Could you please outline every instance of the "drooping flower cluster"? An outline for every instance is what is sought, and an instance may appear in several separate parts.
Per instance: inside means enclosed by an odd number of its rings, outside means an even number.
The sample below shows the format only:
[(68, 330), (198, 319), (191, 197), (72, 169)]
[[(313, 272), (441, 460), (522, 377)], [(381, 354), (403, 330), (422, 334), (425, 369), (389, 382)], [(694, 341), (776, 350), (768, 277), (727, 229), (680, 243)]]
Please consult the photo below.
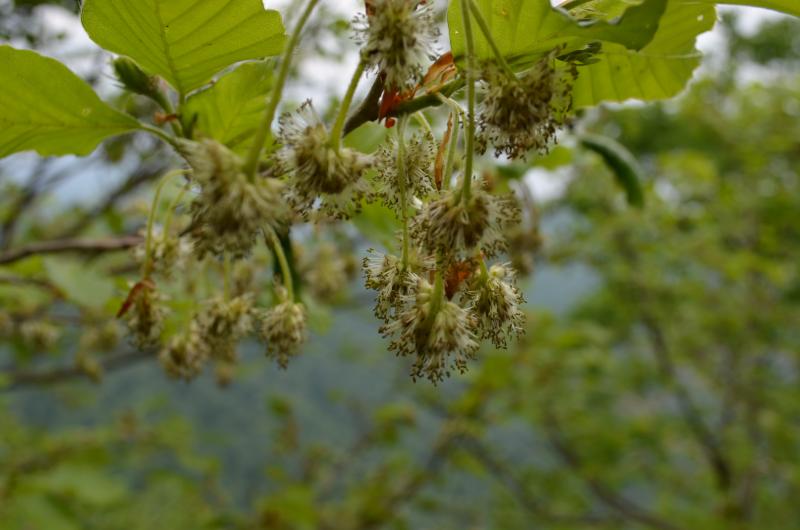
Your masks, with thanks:
[(482, 338), (491, 340), (497, 348), (506, 348), (508, 338), (513, 336), (517, 337), (524, 332), (525, 314), (520, 310), (520, 306), (524, 301), (522, 295), (516, 285), (514, 272), (508, 264), (503, 265), (495, 264), (485, 273), (475, 276), (470, 283), (469, 289), (466, 293), (478, 319), (478, 326)]
[(254, 310), (252, 298), (248, 295), (243, 295), (227, 300), (221, 297), (211, 300), (201, 314), (196, 317), (202, 339), (208, 349), (210, 357), (223, 362), (234, 362), (237, 356), (235, 347), (238, 341), (251, 332), (254, 326)]
[(119, 316), (125, 316), (129, 330), (132, 336), (134, 344), (141, 349), (147, 349), (159, 344), (159, 340), (163, 329), (166, 312), (164, 305), (165, 297), (156, 290), (155, 283), (148, 279), (133, 285), (127, 300)]
[(199, 193), (191, 204), (192, 224), (191, 236), (198, 256), (202, 257), (206, 254), (221, 255), (226, 252), (238, 257), (249, 253), (258, 236), (265, 227), (279, 229), (286, 223), (287, 211), (282, 195), (283, 183), (276, 179), (257, 176), (250, 178), (242, 172), (242, 160), (233, 152), (223, 145), (210, 139), (197, 142), (183, 140), (181, 144), (181, 153), (192, 169), (192, 178), (199, 186)]
[[(435, 191), (434, 176), (434, 166), (436, 154), (436, 143), (431, 133), (417, 133), (409, 139), (404, 151), (405, 194), (413, 201), (425, 200)], [(401, 214), (402, 198), (400, 190), (400, 170), (398, 163), (398, 143), (396, 139), (391, 139), (380, 148), (376, 155), (376, 167), (377, 171), (376, 186), (376, 193), (385, 205), (393, 209), (397, 214)]]
[(520, 212), (516, 201), (512, 195), (494, 195), (482, 188), (473, 189), (468, 199), (463, 198), (461, 188), (445, 191), (438, 198), (427, 203), (412, 223), (412, 233), (426, 251), (433, 255), (452, 256), (456, 253), (478, 249), (491, 257), (506, 248), (505, 230), (519, 222)]
[(478, 118), (480, 133), (478, 137), (478, 151), (484, 152), (489, 144), (493, 145), (497, 156), (504, 154), (511, 158), (521, 158), (531, 150), (546, 151), (555, 140), (558, 129), (565, 124), (572, 105), (572, 89), (577, 73), (574, 65), (558, 65), (556, 59), (559, 49), (555, 49), (542, 58), (531, 68), (519, 76), (503, 68), (494, 61), (484, 63), (481, 74), (483, 97)]
[[(189, 242), (174, 235), (165, 233), (161, 226), (153, 226), (150, 236), (151, 240), (150, 272), (167, 279), (171, 278), (175, 270), (180, 270), (193, 250)], [(141, 245), (134, 247), (133, 254), (137, 262), (142, 263), (146, 260), (146, 245), (144, 241)], [(147, 234), (142, 234), (143, 240)]]
[(283, 289), (279, 287), (278, 292), (279, 302), (274, 306), (263, 313), (261, 332), (267, 346), (267, 356), (275, 359), (281, 368), (286, 368), (291, 357), (295, 356), (306, 339), (306, 314), (305, 307), (291, 299)]
[(400, 303), (402, 310), (398, 315), (382, 328), (382, 333), (392, 338), (388, 349), (402, 356), (415, 356), (411, 374), (415, 379), (425, 377), (434, 382), (440, 381), (454, 369), (463, 372), (466, 368), (467, 360), (473, 358), (479, 346), (474, 330), (475, 326), (474, 316), (468, 310), (445, 298), (443, 288), (432, 285), (426, 280), (412, 273), (408, 279), (408, 292), (401, 297)]
[(427, 66), (436, 56), (434, 45), (439, 33), (432, 4), (423, 0), (367, 0), (367, 14), (358, 16), (354, 21), (356, 40), (361, 46), (361, 58), (371, 67), (385, 76), (385, 86), (398, 91), (413, 88), (422, 77)]
[(279, 137), (282, 147), (277, 156), (290, 176), (289, 200), (296, 211), (304, 217), (308, 218), (316, 202), (320, 201), (320, 212), (335, 218), (345, 218), (357, 210), (361, 200), (369, 190), (369, 185), (363, 176), (372, 163), (368, 156), (352, 149), (333, 147), (327, 128), (315, 111), (309, 99), (296, 112), (283, 115), (279, 121), (280, 126)]

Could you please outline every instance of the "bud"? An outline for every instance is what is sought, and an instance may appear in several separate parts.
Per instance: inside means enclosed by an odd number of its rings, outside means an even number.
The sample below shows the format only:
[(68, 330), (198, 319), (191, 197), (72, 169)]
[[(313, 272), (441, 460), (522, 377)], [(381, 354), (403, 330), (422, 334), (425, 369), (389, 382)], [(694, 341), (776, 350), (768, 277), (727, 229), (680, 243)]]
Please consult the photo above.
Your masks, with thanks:
[(164, 97), (159, 88), (158, 84), (158, 80), (156, 76), (151, 76), (144, 72), (135, 61), (127, 57), (119, 57), (112, 62), (113, 69), (117, 78), (128, 91), (151, 98), (152, 99), (158, 101)]

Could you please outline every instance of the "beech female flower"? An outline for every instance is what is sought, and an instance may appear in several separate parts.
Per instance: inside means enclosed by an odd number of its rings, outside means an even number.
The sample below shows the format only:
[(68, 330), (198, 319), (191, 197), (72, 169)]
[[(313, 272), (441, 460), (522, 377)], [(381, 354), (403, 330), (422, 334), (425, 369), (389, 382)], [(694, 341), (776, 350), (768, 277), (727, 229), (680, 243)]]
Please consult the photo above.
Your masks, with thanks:
[(181, 144), (181, 152), (192, 169), (192, 178), (199, 186), (200, 192), (191, 205), (192, 223), (193, 229), (191, 234), (196, 252), (201, 258), (207, 253), (218, 255), (226, 252), (238, 257), (248, 253), (262, 229), (267, 226), (280, 230), (287, 219), (287, 210), (282, 195), (283, 183), (277, 179), (257, 177), (251, 180), (242, 171), (242, 161), (238, 156), (223, 145), (211, 140), (196, 142), (183, 140)]
[(389, 349), (401, 356), (414, 356), (415, 360), (413, 364), (411, 374), (414, 379), (424, 377), (435, 383), (443, 380), (445, 376), (449, 376), (452, 368), (464, 373), (468, 360), (474, 358), (479, 346), (474, 330), (476, 322), (470, 311), (445, 298), (441, 289), (437, 290), (427, 280), (412, 274), (410, 291), (402, 297), (403, 311), (380, 329), (385, 336), (392, 338)]
[(436, 56), (434, 45), (439, 33), (431, 3), (417, 0), (369, 0), (367, 14), (358, 16), (354, 21), (356, 40), (361, 46), (361, 57), (367, 64), (385, 75), (385, 86), (390, 89), (401, 90), (414, 88), (423, 75), (426, 67)]
[(267, 356), (275, 359), (281, 368), (286, 368), (290, 359), (299, 353), (300, 346), (306, 341), (307, 327), (305, 307), (301, 304), (289, 299), (282, 290), (279, 294), (280, 303), (263, 313), (261, 333), (267, 345)]
[[(435, 191), (434, 178), (434, 166), (437, 148), (433, 136), (428, 133), (418, 133), (407, 140), (405, 147), (405, 160), (406, 192), (409, 198), (425, 199)], [(396, 139), (392, 139), (381, 147), (376, 154), (377, 184), (377, 194), (383, 200), (384, 204), (400, 214), (402, 206), (400, 175), (398, 169), (398, 143)]]
[(504, 154), (511, 158), (522, 158), (529, 150), (546, 151), (555, 140), (558, 128), (566, 123), (572, 104), (572, 89), (577, 72), (574, 65), (556, 66), (558, 48), (542, 58), (529, 70), (518, 77), (491, 61), (484, 65), (482, 76), (484, 81), (482, 85), (483, 97), (479, 112), (478, 121), (480, 132), (478, 139), (478, 152), (484, 152), (490, 142), (493, 146), (497, 156)]
[(317, 199), (321, 199), (320, 211), (337, 218), (345, 218), (357, 208), (361, 199), (369, 189), (368, 183), (364, 178), (364, 174), (371, 164), (369, 157), (352, 149), (346, 148), (335, 149), (331, 147), (329, 133), (309, 100), (304, 103), (296, 112), (283, 115), (280, 119), (279, 139), (283, 146), (278, 155), (285, 168), (292, 177), (289, 193), (289, 198), (293, 206), (304, 216), (308, 216)]
[(412, 234), (429, 253), (450, 257), (460, 251), (482, 250), (486, 255), (491, 256), (505, 249), (506, 241), (503, 232), (520, 221), (519, 207), (513, 195), (493, 195), (480, 188), (473, 189), (468, 200), (463, 200), (460, 187), (447, 191), (439, 198), (428, 203), (420, 213), (412, 221)]
[(481, 333), (481, 338), (490, 339), (496, 347), (504, 349), (507, 345), (507, 339), (513, 336), (518, 336), (524, 333), (525, 314), (519, 308), (524, 301), (521, 293), (515, 284), (515, 274), (508, 264), (502, 265), (495, 264), (489, 269), (487, 274), (476, 275), (467, 294), (472, 303), (472, 310), (478, 318), (478, 323)]

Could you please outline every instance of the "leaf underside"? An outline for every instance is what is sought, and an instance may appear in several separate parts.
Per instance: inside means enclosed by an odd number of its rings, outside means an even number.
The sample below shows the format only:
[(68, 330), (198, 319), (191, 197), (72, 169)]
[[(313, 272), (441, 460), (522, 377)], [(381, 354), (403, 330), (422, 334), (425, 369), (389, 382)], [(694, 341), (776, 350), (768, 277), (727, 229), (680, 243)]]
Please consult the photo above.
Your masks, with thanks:
[(43, 156), (72, 154), (87, 155), (105, 138), (137, 129), (140, 125), (135, 119), (114, 109), (102, 101), (89, 85), (58, 61), (27, 50), (20, 50), (7, 46), (0, 46), (0, 139), (0, 158), (16, 152), (34, 150)]
[(264, 9), (261, 0), (137, 0), (85, 0), (81, 15), (82, 22), (89, 36), (99, 45), (113, 52), (131, 57), (150, 73), (162, 76), (181, 94), (187, 94), (209, 82), (216, 73), (237, 62), (277, 55), (282, 51), (285, 39), (282, 21), (278, 11)]

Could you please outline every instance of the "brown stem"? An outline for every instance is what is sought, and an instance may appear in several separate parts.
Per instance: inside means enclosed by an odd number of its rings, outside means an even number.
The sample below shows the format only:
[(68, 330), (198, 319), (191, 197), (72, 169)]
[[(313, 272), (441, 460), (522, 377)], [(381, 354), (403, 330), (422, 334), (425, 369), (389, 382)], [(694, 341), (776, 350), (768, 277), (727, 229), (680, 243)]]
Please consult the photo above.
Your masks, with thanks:
[(110, 252), (129, 249), (141, 243), (143, 239), (139, 236), (129, 235), (116, 238), (88, 239), (63, 239), (32, 243), (9, 250), (0, 254), (0, 265), (9, 264), (36, 255), (67, 253), (73, 252), (86, 253), (95, 253)]

